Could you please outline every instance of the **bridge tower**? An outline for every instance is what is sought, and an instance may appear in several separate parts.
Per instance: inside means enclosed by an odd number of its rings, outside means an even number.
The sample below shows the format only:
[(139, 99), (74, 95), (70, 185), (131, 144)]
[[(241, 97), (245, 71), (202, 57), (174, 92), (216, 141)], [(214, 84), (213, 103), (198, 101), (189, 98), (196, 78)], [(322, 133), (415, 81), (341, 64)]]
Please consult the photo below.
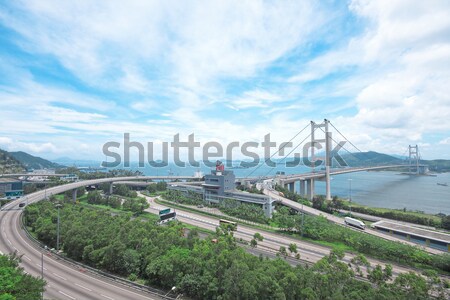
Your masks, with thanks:
[[(313, 174), (315, 171), (316, 161), (321, 158), (315, 156), (315, 149), (321, 149), (321, 143), (325, 143), (325, 157), (326, 183), (326, 199), (331, 201), (331, 191), (330, 174), (331, 160), (332, 138), (332, 134), (329, 130), (329, 120), (325, 119), (323, 123), (318, 124), (311, 120), (311, 143), (310, 141), (311, 149), (311, 167)], [(314, 178), (312, 178), (307, 182), (308, 186), (308, 197), (311, 201), (314, 197), (315, 185)], [(316, 138), (315, 131), (318, 128), (324, 128), (325, 136), (323, 139)]]
[(412, 174), (413, 174), (413, 168), (415, 168), (416, 172), (415, 170), (416, 175), (419, 175), (420, 171), (419, 162), (420, 162), (420, 158), (418, 145), (412, 146), (413, 145), (409, 145), (409, 173)]

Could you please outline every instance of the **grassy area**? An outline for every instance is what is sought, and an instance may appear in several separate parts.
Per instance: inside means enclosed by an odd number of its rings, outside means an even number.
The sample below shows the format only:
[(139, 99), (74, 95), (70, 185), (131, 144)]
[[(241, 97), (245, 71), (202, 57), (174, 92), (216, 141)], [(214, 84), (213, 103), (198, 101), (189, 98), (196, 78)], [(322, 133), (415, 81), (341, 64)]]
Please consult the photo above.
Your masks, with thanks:
[[(87, 193), (77, 198), (78, 204), (91, 209), (97, 209), (108, 210), (115, 213), (120, 214), (131, 214), (131, 211), (126, 211), (122, 209), (116, 209), (111, 207), (107, 205), (97, 204), (89, 204), (87, 201)], [(153, 222), (159, 221), (159, 216), (148, 212), (144, 212), (139, 215), (139, 219), (140, 218)], [(188, 224), (184, 224), (184, 227), (191, 230), (196, 230), (203, 233), (210, 234), (214, 232), (212, 231), (198, 227)], [(54, 196), (57, 200), (62, 201), (64, 200), (64, 194), (59, 194)], [(157, 192), (156, 195), (160, 195), (165, 192)], [(130, 198), (126, 197), (120, 196), (122, 198)], [(137, 197), (129, 199), (137, 199)]]
[[(310, 243), (331, 248), (339, 249), (348, 252), (359, 253), (355, 249), (344, 244), (339, 242), (331, 242), (316, 240), (306, 237), (302, 237), (298, 234), (292, 232), (288, 233), (284, 231), (277, 230), (278, 225), (272, 221), (269, 226), (261, 226), (242, 222), (238, 220), (231, 216), (224, 216), (218, 215), (200, 210), (179, 205), (175, 203), (165, 200), (155, 200), (156, 203), (166, 205), (172, 207), (181, 209), (195, 213), (201, 215), (217, 218), (221, 218), (230, 220), (242, 225), (263, 231), (275, 233), (279, 234), (302, 241), (302, 240)], [(266, 225), (265, 223), (260, 225)]]
[[(351, 207), (351, 211), (376, 216), (395, 220), (409, 222), (429, 226), (438, 227), (438, 228), (442, 226), (442, 221), (441, 217), (435, 215), (427, 214), (422, 212), (402, 210), (396, 209), (380, 208), (370, 207), (359, 204), (352, 202)], [(343, 208), (350, 211), (350, 206), (348, 202), (344, 201), (343, 204)]]

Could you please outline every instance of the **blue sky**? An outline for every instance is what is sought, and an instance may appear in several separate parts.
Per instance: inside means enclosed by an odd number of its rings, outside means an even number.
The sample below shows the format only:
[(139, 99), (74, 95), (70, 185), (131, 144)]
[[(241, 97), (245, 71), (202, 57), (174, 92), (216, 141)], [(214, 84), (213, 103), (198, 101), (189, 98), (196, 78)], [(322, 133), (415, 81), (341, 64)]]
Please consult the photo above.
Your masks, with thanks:
[(125, 132), (130, 133), (133, 140), (144, 142), (171, 141), (178, 132), (183, 139), (193, 132), (200, 142), (217, 141), (225, 145), (231, 142), (261, 141), (267, 132), (278, 143), (288, 140), (311, 120), (319, 121), (327, 118), (360, 149), (401, 155), (409, 144), (419, 144), (424, 158), (450, 158), (450, 5), (448, 1), (254, 1), (72, 1), (2, 1), (0, 5), (0, 148), (13, 151), (20, 150), (51, 159), (66, 156), (79, 159), (103, 159), (102, 146), (107, 141), (121, 141)]

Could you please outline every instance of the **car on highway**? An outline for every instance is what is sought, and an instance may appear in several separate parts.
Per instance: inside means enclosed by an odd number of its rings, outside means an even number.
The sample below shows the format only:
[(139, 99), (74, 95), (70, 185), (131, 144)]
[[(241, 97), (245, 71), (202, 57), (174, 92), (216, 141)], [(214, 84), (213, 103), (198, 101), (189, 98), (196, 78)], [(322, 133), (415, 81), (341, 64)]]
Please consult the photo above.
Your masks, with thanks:
[(19, 204), (19, 207), (25, 207), (26, 203), (23, 202)]

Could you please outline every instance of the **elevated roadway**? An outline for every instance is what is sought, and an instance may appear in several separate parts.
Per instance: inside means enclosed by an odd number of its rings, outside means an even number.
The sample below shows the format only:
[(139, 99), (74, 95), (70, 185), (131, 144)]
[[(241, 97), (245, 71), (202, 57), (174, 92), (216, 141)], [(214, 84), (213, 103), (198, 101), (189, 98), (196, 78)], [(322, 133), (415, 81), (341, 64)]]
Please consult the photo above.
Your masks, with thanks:
[[(282, 185), (287, 184), (302, 180), (317, 179), (325, 178), (326, 174), (324, 170), (319, 172), (313, 172), (301, 174), (296, 174), (280, 176), (279, 175), (278, 179)], [(358, 172), (376, 170), (380, 170), (385, 169), (403, 167), (407, 167), (410, 165), (385, 165), (381, 166), (359, 167), (332, 169), (330, 171), (330, 175), (337, 175)]]
[(21, 226), (21, 216), (22, 210), (18, 208), (18, 204), (23, 202), (32, 203), (45, 199), (45, 196), (49, 196), (88, 185), (93, 185), (105, 182), (122, 181), (129, 180), (130, 176), (125, 178), (111, 178), (77, 182), (54, 187), (47, 189), (47, 192), (41, 191), (31, 194), (9, 203), (2, 207), (0, 214), (0, 254), (6, 254), (16, 252), (22, 256), (22, 260), (21, 265), (27, 273), (37, 277), (41, 277), (41, 256), (44, 255), (44, 278), (47, 282), (46, 290), (44, 295), (46, 299), (68, 299), (70, 300), (79, 299), (118, 300), (123, 299), (163, 299), (163, 297), (130, 287), (109, 279), (90, 272), (86, 272), (75, 266), (60, 260), (47, 251), (36, 246), (27, 238)]

